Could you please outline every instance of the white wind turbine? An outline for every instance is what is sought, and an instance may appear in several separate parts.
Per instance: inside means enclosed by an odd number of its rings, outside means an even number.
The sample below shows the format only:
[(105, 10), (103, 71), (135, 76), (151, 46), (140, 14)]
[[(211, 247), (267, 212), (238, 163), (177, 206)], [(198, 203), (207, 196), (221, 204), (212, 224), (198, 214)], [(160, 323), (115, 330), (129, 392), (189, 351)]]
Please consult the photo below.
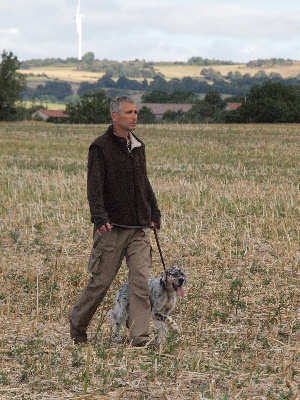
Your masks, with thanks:
[(77, 13), (75, 14), (76, 24), (78, 36), (79, 43), (78, 46), (78, 59), (81, 60), (82, 56), (82, 47), (81, 30), (81, 20), (84, 16), (84, 14), (80, 14), (80, 0), (78, 0)]

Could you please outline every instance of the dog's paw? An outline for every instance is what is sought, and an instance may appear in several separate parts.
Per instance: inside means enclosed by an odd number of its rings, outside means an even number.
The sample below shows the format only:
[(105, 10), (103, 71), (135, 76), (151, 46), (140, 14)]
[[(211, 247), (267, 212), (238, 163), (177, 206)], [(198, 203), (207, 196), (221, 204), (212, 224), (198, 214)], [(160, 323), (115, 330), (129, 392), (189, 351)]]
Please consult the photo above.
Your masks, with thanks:
[(169, 325), (170, 327), (175, 333), (180, 334), (181, 334), (181, 330), (180, 328), (174, 320), (173, 320), (172, 324)]

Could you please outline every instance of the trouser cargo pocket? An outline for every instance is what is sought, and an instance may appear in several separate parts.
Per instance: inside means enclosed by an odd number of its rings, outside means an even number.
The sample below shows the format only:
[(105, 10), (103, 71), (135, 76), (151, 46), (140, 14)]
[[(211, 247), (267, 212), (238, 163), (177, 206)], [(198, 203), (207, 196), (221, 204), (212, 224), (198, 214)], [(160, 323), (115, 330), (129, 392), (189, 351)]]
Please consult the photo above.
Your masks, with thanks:
[(92, 273), (98, 273), (100, 269), (100, 264), (102, 256), (105, 252), (111, 252), (115, 251), (116, 247), (116, 235), (112, 232), (105, 232), (100, 235), (96, 232), (94, 236), (94, 243), (91, 250), (88, 265), (88, 271)]

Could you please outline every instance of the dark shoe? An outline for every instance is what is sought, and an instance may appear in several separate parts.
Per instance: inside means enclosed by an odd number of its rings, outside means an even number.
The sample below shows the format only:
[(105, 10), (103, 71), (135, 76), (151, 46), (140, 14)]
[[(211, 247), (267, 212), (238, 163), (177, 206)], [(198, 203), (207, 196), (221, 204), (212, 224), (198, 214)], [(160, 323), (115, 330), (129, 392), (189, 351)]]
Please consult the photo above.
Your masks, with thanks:
[(71, 338), (74, 342), (74, 344), (86, 344), (87, 342), (87, 336), (86, 331), (82, 331), (76, 328), (70, 323), (70, 332)]
[(144, 347), (156, 350), (158, 350), (160, 346), (158, 342), (155, 340), (149, 340), (151, 341), (146, 340), (144, 341), (143, 341), (134, 346), (134, 347), (138, 347), (140, 348)]

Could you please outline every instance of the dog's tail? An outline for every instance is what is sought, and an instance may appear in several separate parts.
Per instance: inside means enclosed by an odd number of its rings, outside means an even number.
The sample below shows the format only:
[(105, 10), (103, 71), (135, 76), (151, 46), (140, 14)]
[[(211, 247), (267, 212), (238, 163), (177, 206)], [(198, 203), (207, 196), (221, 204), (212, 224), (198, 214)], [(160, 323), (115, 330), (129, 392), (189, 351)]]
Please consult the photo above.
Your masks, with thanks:
[(181, 332), (180, 328), (179, 327), (175, 321), (174, 322), (173, 318), (167, 315), (157, 312), (154, 314), (156, 319), (158, 320), (166, 323), (170, 329), (172, 329), (175, 333), (180, 334)]

